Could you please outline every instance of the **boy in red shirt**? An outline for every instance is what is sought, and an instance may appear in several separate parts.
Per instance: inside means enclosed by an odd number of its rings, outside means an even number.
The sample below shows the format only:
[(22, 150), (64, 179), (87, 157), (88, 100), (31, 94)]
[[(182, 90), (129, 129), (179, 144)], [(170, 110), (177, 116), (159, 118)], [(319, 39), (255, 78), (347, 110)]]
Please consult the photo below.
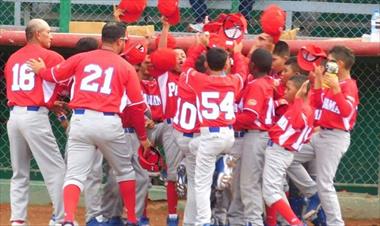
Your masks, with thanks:
[[(295, 151), (300, 151), (303, 144), (307, 142), (310, 138), (313, 126), (313, 112), (308, 103), (307, 96), (307, 77), (299, 75), (291, 78), (287, 83), (287, 88), (285, 92), (285, 98), (290, 104), (286, 112), (274, 126), (269, 129), (269, 137), (268, 146), (265, 152), (265, 164), (263, 172), (263, 197), (266, 203), (270, 207), (266, 210), (277, 212), (292, 226), (303, 226), (304, 224), (294, 213), (286, 201), (282, 197), (284, 177), (286, 170), (293, 161), (293, 156)], [(269, 216), (273, 213), (267, 213)]]

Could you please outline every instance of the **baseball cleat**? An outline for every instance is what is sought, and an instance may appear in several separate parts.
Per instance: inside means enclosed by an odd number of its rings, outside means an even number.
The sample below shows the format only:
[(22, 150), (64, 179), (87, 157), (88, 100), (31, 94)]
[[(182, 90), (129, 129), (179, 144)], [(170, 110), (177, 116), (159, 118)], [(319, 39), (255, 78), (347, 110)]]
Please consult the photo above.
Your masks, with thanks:
[(144, 216), (140, 218), (139, 221), (138, 226), (149, 226), (150, 224), (149, 218), (148, 218), (145, 216)]
[(218, 158), (217, 163), (216, 161), (215, 175), (216, 173), (214, 184), (216, 189), (218, 190), (222, 190), (229, 186), (231, 184), (232, 178), (233, 169), (232, 165), (233, 161), (233, 157), (231, 155), (225, 154)]
[(74, 223), (72, 222), (66, 222), (62, 223), (62, 226), (74, 226)]
[(178, 226), (179, 222), (179, 220), (178, 216), (174, 217), (169, 217), (168, 215), (167, 220), (167, 226)]
[(187, 188), (187, 178), (186, 169), (185, 165), (181, 163), (177, 169), (177, 173), (176, 188), (177, 193), (180, 198), (184, 198), (186, 196)]
[(317, 193), (315, 194), (309, 198), (308, 199), (308, 204), (306, 208), (306, 210), (303, 216), (303, 219), (308, 219), (317, 213), (321, 206), (320, 200), (318, 195)]

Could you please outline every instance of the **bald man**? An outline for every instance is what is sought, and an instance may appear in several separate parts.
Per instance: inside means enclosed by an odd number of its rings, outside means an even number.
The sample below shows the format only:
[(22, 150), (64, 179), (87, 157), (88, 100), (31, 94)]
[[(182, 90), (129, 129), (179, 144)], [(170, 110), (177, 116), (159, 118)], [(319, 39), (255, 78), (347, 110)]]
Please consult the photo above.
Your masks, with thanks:
[(63, 180), (65, 173), (65, 164), (54, 137), (48, 115), (49, 111), (49, 104), (54, 102), (56, 84), (46, 81), (35, 75), (25, 62), (32, 58), (39, 58), (43, 59), (48, 67), (52, 67), (63, 61), (63, 57), (58, 54), (48, 49), (51, 45), (52, 37), (49, 26), (44, 20), (38, 19), (32, 19), (28, 24), (25, 31), (27, 44), (9, 57), (5, 67), (5, 74), (7, 93), (8, 105), (10, 109), (10, 117), (7, 124), (7, 130), (9, 139), (10, 147), (11, 162), (13, 173), (11, 180), (10, 194), (11, 206), (11, 216), (10, 220), (12, 226), (22, 226), (27, 225), (27, 208), (29, 197), (29, 188), (30, 162), (33, 157), (36, 161), (41, 172), (52, 202), (57, 223), (63, 220), (63, 207), (62, 192)]

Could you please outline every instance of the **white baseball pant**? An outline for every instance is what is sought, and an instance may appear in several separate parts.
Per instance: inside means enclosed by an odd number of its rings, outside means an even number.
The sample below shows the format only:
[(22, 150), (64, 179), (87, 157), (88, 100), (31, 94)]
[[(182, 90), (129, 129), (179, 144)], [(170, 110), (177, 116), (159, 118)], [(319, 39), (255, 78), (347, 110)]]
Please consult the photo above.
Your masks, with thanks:
[(54, 208), (53, 213), (56, 217), (57, 221), (62, 221), (64, 216), (62, 193), (62, 187), (63, 181), (59, 178), (63, 178), (65, 173), (65, 166), (63, 158), (60, 152), (54, 136), (52, 130), (48, 115), (49, 110), (44, 107), (35, 108), (33, 112), (31, 108), (14, 106), (10, 113), (10, 117), (7, 123), (7, 130), (9, 139), (11, 162), (13, 173), (11, 180), (10, 194), (11, 208), (11, 221), (16, 220), (20, 220), (27, 221), (27, 207), (29, 199), (30, 162), (33, 156), (41, 172)]
[(209, 223), (211, 218), (210, 198), (212, 178), (215, 168), (216, 159), (218, 155), (225, 152), (229, 152), (234, 142), (234, 133), (232, 127), (201, 127), (201, 135), (192, 141), (199, 142), (196, 156), (195, 177), (195, 186), (196, 210), (196, 225), (201, 225)]
[(244, 205), (244, 218), (246, 223), (250, 223), (253, 225), (263, 226), (263, 219), (262, 215), (264, 211), (264, 206), (262, 194), (262, 176), (264, 165), (265, 155), (265, 151), (268, 141), (269, 137), (267, 132), (263, 131), (253, 130), (249, 130), (244, 136), (244, 140), (241, 167), (240, 181), (241, 197), (242, 201)]

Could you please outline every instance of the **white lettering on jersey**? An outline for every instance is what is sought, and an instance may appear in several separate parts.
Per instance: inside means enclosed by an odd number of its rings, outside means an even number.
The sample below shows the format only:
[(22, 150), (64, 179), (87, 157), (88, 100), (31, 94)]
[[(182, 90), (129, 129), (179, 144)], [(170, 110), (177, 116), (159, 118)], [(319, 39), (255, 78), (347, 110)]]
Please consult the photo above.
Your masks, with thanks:
[(34, 88), (35, 84), (35, 74), (27, 64), (15, 64), (12, 68), (13, 76), (11, 90), (14, 91), (21, 91), (19, 90), (26, 91), (30, 91)]
[(181, 126), (183, 129), (190, 130), (194, 129), (196, 121), (197, 115), (197, 107), (192, 104), (187, 102), (183, 102), (181, 106), (182, 99), (178, 97), (177, 104), (177, 111), (175, 117), (173, 118), (173, 122)]
[(331, 111), (337, 114), (341, 114), (340, 113), (339, 109), (336, 103), (336, 101), (330, 99), (326, 97), (325, 97), (323, 101), (322, 109), (327, 109), (325, 110)]
[(178, 87), (176, 83), (174, 82), (169, 82), (168, 85), (168, 95), (169, 97), (178, 96)]
[(215, 99), (213, 100), (217, 100), (221, 97), (219, 92), (202, 92), (201, 95), (201, 102), (202, 106), (207, 110), (202, 110), (201, 113), (202, 117), (203, 117), (210, 120), (214, 120), (218, 118), (220, 114), (220, 112), (224, 112), (225, 114), (225, 118), (226, 120), (230, 120), (234, 118), (235, 117), (234, 110), (234, 93), (232, 92), (227, 92), (224, 98), (220, 103), (219, 105), (211, 100)]
[(151, 95), (143, 94), (144, 98), (146, 102), (149, 106), (160, 106), (162, 104), (161, 99), (159, 95)]

